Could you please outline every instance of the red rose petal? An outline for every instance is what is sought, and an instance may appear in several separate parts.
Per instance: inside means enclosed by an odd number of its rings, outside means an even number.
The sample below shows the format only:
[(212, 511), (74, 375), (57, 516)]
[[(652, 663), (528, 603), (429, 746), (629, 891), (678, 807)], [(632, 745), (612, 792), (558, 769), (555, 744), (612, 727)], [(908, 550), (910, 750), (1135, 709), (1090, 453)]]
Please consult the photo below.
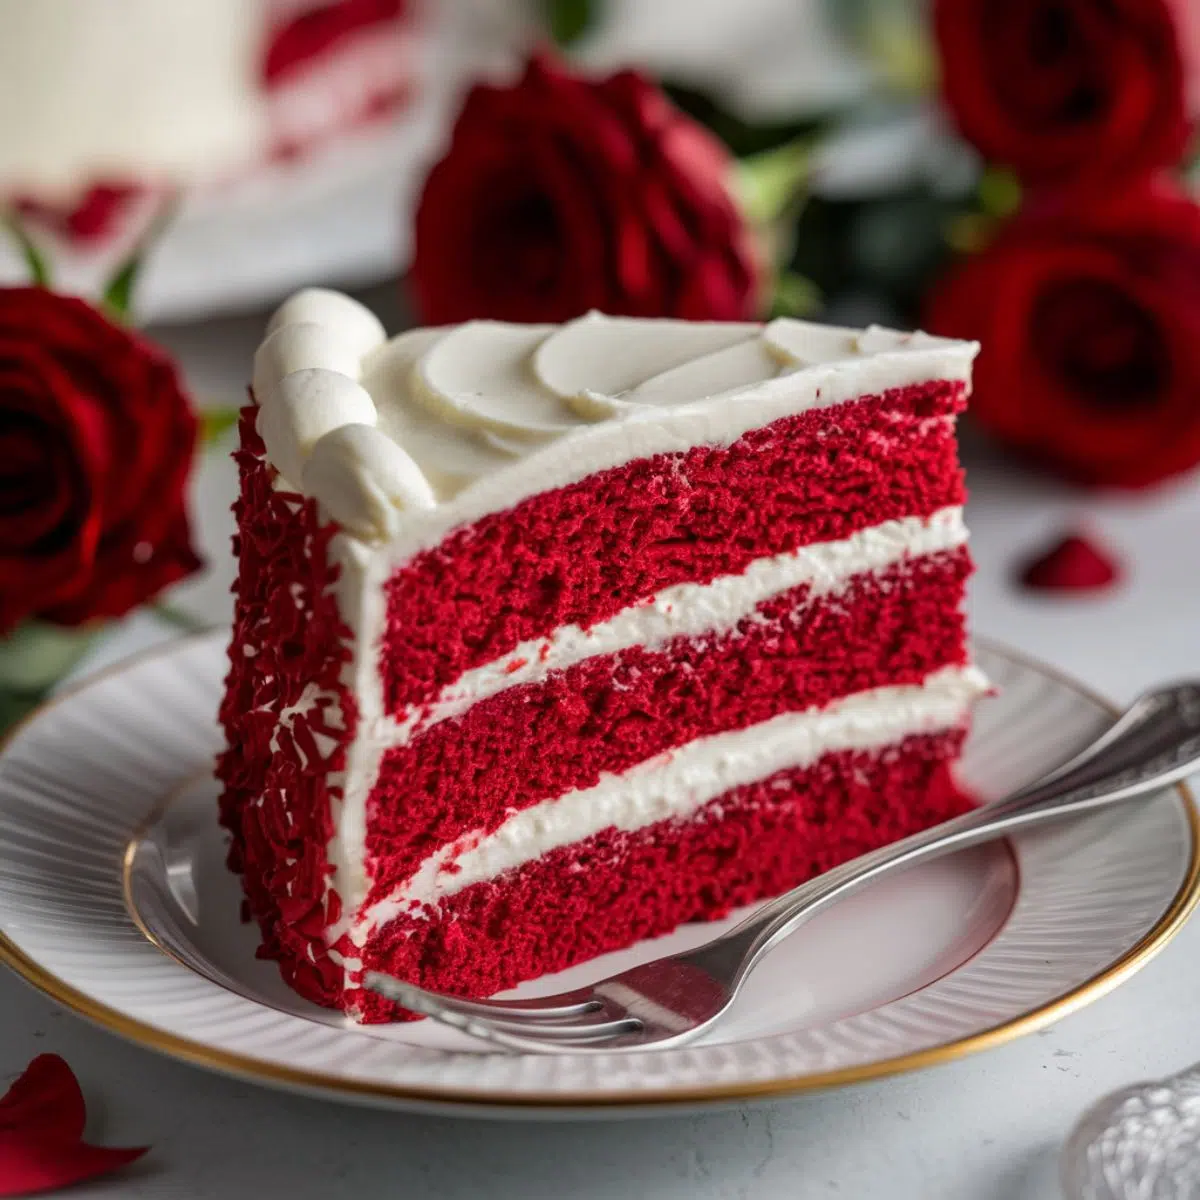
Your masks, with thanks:
[(1120, 566), (1110, 553), (1082, 535), (1071, 534), (1061, 538), (1049, 549), (1026, 563), (1020, 571), (1019, 578), (1022, 585), (1029, 589), (1045, 591), (1089, 591), (1103, 589), (1119, 581), (1121, 577)]
[(0, 1100), (0, 1197), (28, 1195), (60, 1188), (113, 1171), (143, 1155), (148, 1147), (114, 1148), (92, 1146), (80, 1141), (85, 1122), (84, 1100), (77, 1081), (66, 1062), (58, 1056), (49, 1054), (36, 1057)]
[(15, 1197), (56, 1190), (111, 1172), (141, 1157), (148, 1148), (117, 1148), (95, 1147), (79, 1141), (13, 1131), (0, 1131), (0, 1197)]
[(82, 1134), (85, 1122), (85, 1105), (77, 1080), (65, 1061), (58, 1055), (44, 1054), (35, 1058), (0, 1100), (0, 1132), (22, 1129), (32, 1133), (56, 1134), (69, 1139), (78, 1139)]

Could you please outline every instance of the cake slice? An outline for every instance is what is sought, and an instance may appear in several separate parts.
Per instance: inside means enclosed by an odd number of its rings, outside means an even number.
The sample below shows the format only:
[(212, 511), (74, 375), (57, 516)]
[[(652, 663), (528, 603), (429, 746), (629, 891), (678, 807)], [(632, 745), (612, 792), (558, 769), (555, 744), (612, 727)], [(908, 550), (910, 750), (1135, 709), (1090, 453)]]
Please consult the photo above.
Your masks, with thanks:
[(587, 316), (558, 327), (478, 322), (387, 337), (372, 313), (339, 293), (308, 289), (282, 305), (254, 361), (253, 404), (242, 413), (236, 615), (222, 716), (229, 747), (220, 758), (221, 816), (267, 956), (300, 994), (369, 1022), (404, 1016), (361, 986), (363, 970), (378, 969), (445, 992), (482, 995), (785, 890), (846, 859), (955, 814), (966, 805), (950, 773), (984, 680), (969, 661), (961, 604), (969, 563), (953, 422), (966, 397), (975, 345), (873, 328), (861, 332), (806, 323), (710, 324)]

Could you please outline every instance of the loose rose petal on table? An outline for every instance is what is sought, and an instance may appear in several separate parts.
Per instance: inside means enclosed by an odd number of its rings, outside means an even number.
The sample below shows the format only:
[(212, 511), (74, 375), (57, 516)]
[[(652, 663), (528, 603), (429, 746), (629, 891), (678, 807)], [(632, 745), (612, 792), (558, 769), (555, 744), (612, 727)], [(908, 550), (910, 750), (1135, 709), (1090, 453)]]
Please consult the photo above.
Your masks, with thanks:
[(56, 1055), (44, 1054), (36, 1057), (0, 1100), (0, 1133), (16, 1130), (49, 1132), (76, 1139), (82, 1136), (85, 1122), (85, 1105), (77, 1080), (64, 1060)]
[(1052, 547), (1024, 563), (1019, 574), (1020, 583), (1027, 588), (1045, 591), (1087, 591), (1103, 589), (1119, 581), (1121, 574), (1120, 566), (1107, 550), (1081, 534), (1070, 534), (1057, 541)]
[(147, 1148), (113, 1148), (92, 1146), (81, 1141), (85, 1120), (84, 1100), (75, 1076), (61, 1056), (39, 1055), (0, 1100), (0, 1197), (24, 1196), (59, 1189), (112, 1171), (142, 1156)]

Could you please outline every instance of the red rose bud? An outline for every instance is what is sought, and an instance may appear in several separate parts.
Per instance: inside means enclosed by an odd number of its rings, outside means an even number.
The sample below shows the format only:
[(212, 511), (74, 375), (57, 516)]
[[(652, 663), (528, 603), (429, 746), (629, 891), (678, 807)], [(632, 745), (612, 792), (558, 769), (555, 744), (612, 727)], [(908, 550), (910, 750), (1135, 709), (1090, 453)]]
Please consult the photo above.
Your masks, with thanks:
[(115, 325), (83, 301), (36, 288), (0, 288), (0, 635), (29, 615), (68, 625), (122, 614), (200, 566), (190, 544), (184, 494), (198, 427), (169, 359), (135, 335)]
[(1103, 589), (1119, 581), (1121, 574), (1118, 564), (1110, 554), (1091, 540), (1079, 534), (1071, 534), (1061, 538), (1052, 546), (1024, 564), (1019, 573), (1020, 583), (1028, 589), (1046, 591), (1089, 591)]
[(753, 317), (761, 293), (759, 260), (728, 186), (733, 166), (724, 148), (708, 131), (672, 106), (660, 90), (635, 72), (625, 71), (599, 81), (579, 78), (545, 56), (537, 56), (513, 87), (478, 85), (471, 90), (455, 126), (449, 151), (428, 176), (416, 215), (412, 280), (421, 316), (433, 325), (485, 317), (520, 322), (563, 321), (595, 308), (609, 314), (721, 320)]
[(943, 96), (962, 133), (988, 158), (1010, 167), (1027, 179), (1086, 181), (1102, 177), (1126, 179), (1135, 171), (1177, 164), (1188, 142), (1195, 112), (1188, 106), (1200, 79), (1200, 6), (1189, 0), (936, 0), (933, 16), (940, 50)]
[(1002, 443), (1085, 485), (1146, 486), (1200, 464), (1200, 206), (1164, 182), (1146, 181), (1121, 192), (1049, 198), (1010, 221), (986, 249), (960, 263), (934, 290), (925, 322), (934, 332), (981, 341), (971, 409), (974, 419)]
[(82, 1140), (86, 1117), (84, 1100), (77, 1081), (66, 1062), (57, 1055), (46, 1054), (36, 1057), (0, 1100), (0, 1197), (24, 1196), (60, 1189), (108, 1173), (141, 1157), (147, 1148), (110, 1148), (90, 1145)]

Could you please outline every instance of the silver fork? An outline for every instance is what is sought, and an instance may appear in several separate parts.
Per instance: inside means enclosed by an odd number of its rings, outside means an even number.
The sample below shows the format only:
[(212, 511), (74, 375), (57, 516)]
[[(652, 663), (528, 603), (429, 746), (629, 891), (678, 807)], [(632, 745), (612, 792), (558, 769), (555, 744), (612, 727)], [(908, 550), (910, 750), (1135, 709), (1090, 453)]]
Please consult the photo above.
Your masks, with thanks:
[(519, 1052), (593, 1053), (679, 1046), (707, 1030), (729, 1009), (749, 974), (773, 947), (819, 911), (889, 873), (1037, 825), (1087, 813), (1124, 801), (1152, 797), (1200, 767), (1200, 683), (1184, 682), (1143, 694), (1102, 736), (1057, 769), (1014, 794), (837, 867), (765, 905), (731, 931), (694, 950), (645, 963), (579, 990), (528, 1000), (473, 1000), (435, 993), (379, 972), (367, 972), (363, 985), (390, 1000), (495, 1045)]

